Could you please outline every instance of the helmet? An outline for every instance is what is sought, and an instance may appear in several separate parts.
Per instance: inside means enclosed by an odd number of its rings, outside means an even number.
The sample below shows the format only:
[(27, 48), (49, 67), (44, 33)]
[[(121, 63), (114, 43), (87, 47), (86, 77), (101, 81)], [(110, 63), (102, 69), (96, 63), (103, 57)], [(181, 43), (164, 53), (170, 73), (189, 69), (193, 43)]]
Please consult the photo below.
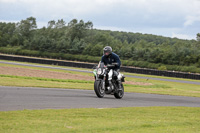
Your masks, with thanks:
[(112, 52), (112, 48), (110, 46), (106, 46), (105, 48), (104, 46), (103, 53), (105, 56), (109, 56)]

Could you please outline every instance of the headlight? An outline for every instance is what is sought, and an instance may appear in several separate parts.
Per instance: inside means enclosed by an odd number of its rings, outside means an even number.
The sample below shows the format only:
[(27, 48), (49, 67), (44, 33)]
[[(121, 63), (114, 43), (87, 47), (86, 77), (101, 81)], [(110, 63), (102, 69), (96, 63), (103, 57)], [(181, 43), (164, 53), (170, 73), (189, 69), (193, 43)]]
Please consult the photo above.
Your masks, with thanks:
[(99, 76), (102, 72), (101, 68), (100, 67), (97, 71), (97, 73)]

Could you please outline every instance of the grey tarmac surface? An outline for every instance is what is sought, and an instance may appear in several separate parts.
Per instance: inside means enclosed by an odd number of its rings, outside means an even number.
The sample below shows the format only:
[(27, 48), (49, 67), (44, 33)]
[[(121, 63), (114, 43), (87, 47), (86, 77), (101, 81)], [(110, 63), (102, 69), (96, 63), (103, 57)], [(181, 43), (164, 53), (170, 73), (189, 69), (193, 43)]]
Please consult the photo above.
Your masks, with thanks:
[(4, 111), (21, 110), (28, 109), (32, 110), (39, 109), (53, 109), (86, 108), (107, 108), (130, 107), (134, 107), (157, 106), (175, 106), (196, 107), (200, 107), (200, 98), (194, 97), (175, 96), (165, 95), (148, 94), (138, 93), (126, 93), (122, 99), (115, 99), (113, 95), (107, 95), (103, 98), (97, 98), (93, 90), (82, 90), (68, 89), (46, 88), (21, 87), (8, 87), (0, 86), (0, 111)]
[[(0, 61), (0, 63), (7, 64), (19, 65), (24, 66), (37, 67), (44, 68), (57, 69), (62, 70), (75, 71), (79, 72), (92, 73), (92, 69), (91, 71), (83, 70), (73, 69), (60, 67), (56, 67), (52, 66), (51, 68), (51, 66), (39, 65), (27, 64), (23, 63), (9, 62), (4, 61)], [(149, 79), (153, 80), (166, 81), (173, 82), (182, 83), (193, 84), (200, 85), (200, 82), (190, 81), (176, 79), (178, 80), (175, 79), (172, 79), (158, 78), (149, 77), (139, 76), (125, 75), (127, 77), (139, 78), (144, 79), (148, 79), (149, 81)]]

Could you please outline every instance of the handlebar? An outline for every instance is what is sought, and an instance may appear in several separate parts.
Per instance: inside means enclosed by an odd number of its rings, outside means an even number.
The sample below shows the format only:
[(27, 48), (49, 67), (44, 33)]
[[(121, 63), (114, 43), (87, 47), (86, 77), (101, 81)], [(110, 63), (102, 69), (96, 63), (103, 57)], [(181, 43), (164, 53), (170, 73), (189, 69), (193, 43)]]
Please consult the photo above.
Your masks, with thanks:
[(103, 63), (103, 66), (102, 66), (102, 63), (100, 62), (99, 61), (99, 65), (92, 67), (94, 68), (98, 68), (103, 67), (104, 66), (105, 67), (109, 68), (114, 67), (120, 65), (116, 62), (111, 64), (107, 64), (106, 67)]
[(108, 64), (107, 66), (108, 68), (113, 67), (116, 65)]
[(116, 63), (112, 63), (112, 65), (119, 65), (117, 62)]
[(107, 64), (108, 69), (110, 67), (115, 67), (115, 66), (119, 64), (117, 63), (113, 63), (111, 64)]

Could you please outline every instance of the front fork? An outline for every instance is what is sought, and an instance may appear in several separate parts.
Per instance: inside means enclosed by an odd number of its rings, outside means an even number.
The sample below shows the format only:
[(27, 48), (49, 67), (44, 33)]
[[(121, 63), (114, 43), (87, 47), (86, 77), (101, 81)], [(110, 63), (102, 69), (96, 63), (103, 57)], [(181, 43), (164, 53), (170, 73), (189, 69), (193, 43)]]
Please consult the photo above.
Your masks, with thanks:
[(118, 90), (122, 90), (122, 84), (121, 80), (118, 80), (118, 87), (119, 85)]
[[(122, 91), (122, 84), (121, 80), (117, 80), (117, 81), (114, 82), (116, 83), (113, 83), (114, 88), (116, 88), (115, 91), (116, 92), (120, 91), (121, 89)], [(117, 84), (118, 81), (118, 86)]]
[(105, 84), (106, 76), (105, 73), (102, 81), (102, 89), (105, 90)]

